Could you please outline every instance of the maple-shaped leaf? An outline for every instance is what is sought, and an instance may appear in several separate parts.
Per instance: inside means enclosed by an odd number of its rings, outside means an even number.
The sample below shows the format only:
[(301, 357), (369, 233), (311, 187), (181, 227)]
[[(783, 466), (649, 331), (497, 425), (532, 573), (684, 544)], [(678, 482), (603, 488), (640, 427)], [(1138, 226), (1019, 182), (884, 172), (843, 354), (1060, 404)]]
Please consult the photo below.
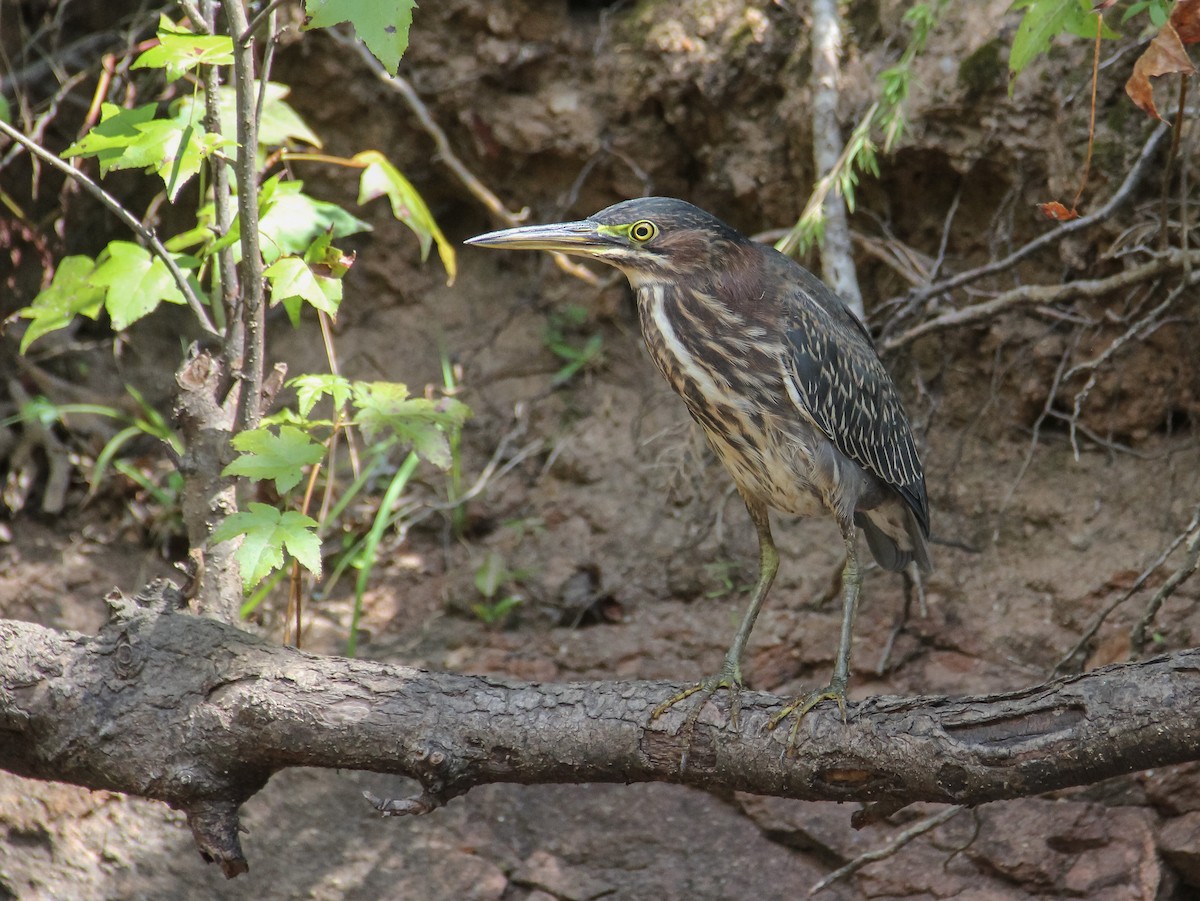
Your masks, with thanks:
[(328, 234), (335, 239), (362, 232), (370, 231), (372, 227), (335, 204), (316, 199), (303, 192), (304, 182), (299, 180), (282, 181), (282, 176), (276, 175), (264, 182), (260, 192), (260, 205), (263, 210), (260, 225), (264, 259), (269, 264), (279, 257), (288, 254), (303, 254), (319, 236)]
[(453, 461), (444, 429), (462, 424), (470, 413), (469, 407), (451, 398), (444, 398), (438, 401), (420, 397), (410, 397), (404, 384), (383, 382), (361, 383), (354, 384), (356, 415), (355, 420), (369, 440), (376, 440), (390, 433), (403, 442), (408, 443), (419, 456), (445, 470)]
[(274, 480), (277, 492), (284, 494), (303, 479), (305, 468), (322, 461), (325, 449), (300, 429), (293, 426), (283, 425), (276, 434), (264, 427), (239, 433), (232, 440), (233, 447), (243, 453), (225, 467), (221, 474), (243, 476), (257, 481)]
[(198, 65), (233, 65), (233, 43), (231, 37), (224, 35), (200, 35), (181, 28), (165, 16), (161, 16), (156, 36), (159, 43), (143, 53), (136, 59), (130, 68), (163, 68), (168, 82), (175, 81)]
[(295, 511), (282, 512), (266, 504), (251, 502), (247, 510), (229, 515), (213, 533), (212, 539), (215, 544), (242, 536), (242, 544), (235, 553), (241, 572), (244, 587), (247, 591), (256, 586), (273, 571), (283, 567), (285, 551), (316, 576), (320, 577), (321, 567), (320, 540), (316, 533), (318, 523), (310, 517)]
[(17, 316), (31, 321), (21, 339), (19, 350), (23, 354), (32, 342), (43, 335), (68, 326), (77, 314), (96, 319), (103, 305), (104, 290), (88, 281), (95, 268), (95, 261), (85, 255), (67, 256), (58, 264), (51, 283), (35, 297), (30, 305), (18, 311)]
[(1135, 64), (1131, 75), (1126, 84), (1126, 92), (1137, 106), (1155, 119), (1163, 121), (1154, 102), (1151, 78), (1174, 73), (1189, 75), (1196, 73), (1196, 68), (1191, 61), (1179, 35), (1169, 21), (1164, 24)]
[(164, 262), (139, 245), (123, 241), (112, 241), (101, 255), (95, 269), (87, 279), (92, 285), (105, 290), (105, 308), (111, 317), (113, 328), (119, 332), (151, 312), (162, 302), (182, 304), (186, 302), (178, 286)]
[(317, 275), (304, 260), (294, 256), (287, 256), (279, 259), (263, 272), (271, 286), (271, 305), (283, 303), (294, 323), (298, 320), (299, 305), (295, 301), (302, 301), (326, 313), (332, 317), (336, 315), (342, 296), (341, 280)]
[(358, 36), (390, 74), (395, 75), (401, 58), (406, 49), (416, 0), (305, 0), (306, 28), (331, 27), (346, 21), (350, 22)]
[(287, 385), (296, 391), (298, 408), (303, 416), (308, 417), (318, 401), (327, 396), (331, 397), (335, 410), (342, 410), (351, 397), (352, 383), (343, 376), (334, 374), (313, 373), (296, 377), (288, 381)]
[(147, 104), (129, 110), (104, 102), (101, 106), (101, 121), (79, 140), (62, 152), (63, 157), (79, 156), (97, 158), (102, 176), (115, 169), (141, 169), (155, 171), (162, 179), (173, 202), (179, 191), (200, 169), (203, 160), (217, 150), (235, 144), (232, 139), (205, 132), (187, 105), (177, 104), (169, 118), (156, 117), (157, 104)]

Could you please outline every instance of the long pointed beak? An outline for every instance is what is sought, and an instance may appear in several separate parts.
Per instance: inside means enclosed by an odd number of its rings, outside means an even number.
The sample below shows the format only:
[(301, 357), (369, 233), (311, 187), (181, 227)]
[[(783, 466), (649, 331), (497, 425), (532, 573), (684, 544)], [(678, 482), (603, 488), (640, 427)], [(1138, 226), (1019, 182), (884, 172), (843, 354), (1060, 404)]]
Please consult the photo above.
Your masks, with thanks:
[(586, 256), (600, 256), (604, 251), (620, 246), (616, 239), (600, 232), (598, 223), (589, 219), (572, 222), (521, 227), (492, 232), (467, 239), (465, 244), (505, 249), (544, 250)]

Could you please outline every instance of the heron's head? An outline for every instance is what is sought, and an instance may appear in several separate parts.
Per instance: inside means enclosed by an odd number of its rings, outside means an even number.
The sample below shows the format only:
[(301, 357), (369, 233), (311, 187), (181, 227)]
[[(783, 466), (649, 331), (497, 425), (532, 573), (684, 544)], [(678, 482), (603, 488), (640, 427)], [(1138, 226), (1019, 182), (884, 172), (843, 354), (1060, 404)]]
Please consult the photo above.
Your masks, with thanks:
[(712, 215), (684, 201), (661, 197), (648, 197), (621, 202), (580, 221), (521, 227), (488, 233), (467, 240), (466, 244), (498, 248), (555, 251), (603, 262), (622, 270), (634, 285), (660, 281), (678, 281), (707, 276), (729, 268), (740, 248), (749, 243), (748, 239)]

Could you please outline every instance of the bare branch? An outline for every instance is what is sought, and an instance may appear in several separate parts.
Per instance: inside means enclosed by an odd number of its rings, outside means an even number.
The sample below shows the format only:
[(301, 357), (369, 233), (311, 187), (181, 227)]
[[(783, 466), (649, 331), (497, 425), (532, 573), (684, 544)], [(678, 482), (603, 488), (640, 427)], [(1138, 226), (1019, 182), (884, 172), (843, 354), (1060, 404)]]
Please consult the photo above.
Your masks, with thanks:
[(918, 305), (937, 295), (942, 294), (989, 275), (1004, 271), (1038, 250), (1056, 243), (1068, 235), (1096, 224), (1108, 218), (1133, 195), (1135, 189), (1151, 169), (1151, 163), (1161, 141), (1169, 129), (1165, 123), (1161, 123), (1150, 135), (1137, 160), (1116, 192), (1100, 209), (1088, 215), (1066, 222), (1036, 238), (1002, 259), (961, 273), (915, 292), (908, 299), (910, 303)]
[[(1081, 298), (1094, 298), (1153, 279), (1157, 276), (1185, 269), (1200, 263), (1200, 251), (1185, 251), (1174, 249), (1145, 263), (1106, 278), (1075, 281), (1060, 285), (1024, 285), (1001, 294), (989, 301), (942, 313), (882, 342), (882, 349), (888, 351), (895, 350), (917, 339), (938, 331), (983, 322), (1010, 310), (1024, 306), (1058, 304)], [(1186, 284), (1194, 284), (1198, 279), (1194, 275), (1186, 280)]]
[(924, 818), (899, 833), (883, 846), (857, 856), (813, 885), (807, 893), (811, 896), (817, 894), (836, 882), (840, 881), (853, 874), (868, 864), (894, 856), (899, 850), (916, 838), (934, 829), (948, 821), (967, 808), (959, 805), (955, 805)]
[[(811, 80), (813, 88), (812, 117), (814, 159), (817, 173), (832, 173), (844, 148), (837, 113), (840, 77), (841, 27), (838, 0), (814, 0), (811, 4), (813, 61)], [(822, 203), (825, 222), (824, 240), (821, 245), (821, 260), (824, 279), (845, 302), (860, 320), (864, 320), (864, 307), (853, 258), (845, 199), (837, 192), (829, 192)]]
[[(401, 75), (391, 75), (373, 55), (356, 39), (339, 34), (336, 30), (328, 30), (329, 36), (341, 45), (354, 50), (382, 84), (401, 96), (436, 146), (439, 158), (478, 201), (503, 223), (510, 226), (520, 225), (528, 220), (531, 211), (526, 207), (517, 212), (510, 211), (499, 197), (466, 167), (453, 150), (447, 136), (409, 82)], [(594, 273), (559, 252), (551, 254), (560, 269), (592, 285), (597, 285), (601, 282)]]
[(26, 148), (29, 152), (66, 175), (83, 187), (106, 207), (145, 243), (150, 251), (164, 263), (202, 328), (211, 334), (219, 334), (195, 294), (186, 276), (152, 230), (135, 217), (115, 198), (84, 173), (51, 153), (0, 119), (0, 131)]
[(765, 725), (782, 700), (764, 693), (743, 693), (741, 731), (730, 731), (725, 704), (709, 704), (697, 722), (687, 770), (679, 772), (684, 741), (675, 733), (684, 711), (648, 728), (649, 711), (681, 686), (658, 682), (536, 684), (419, 670), (363, 660), (320, 657), (277, 646), (218, 621), (177, 612), (181, 601), (172, 587), (162, 582), (133, 603), (116, 592), (107, 598), (114, 617), (95, 638), (16, 621), (0, 621), (0, 766), (15, 773), (156, 798), (186, 812), (204, 847), (231, 874), (246, 864), (237, 843), (237, 808), (278, 769), (294, 766), (336, 767), (408, 775), (421, 783), (415, 798), (378, 802), (383, 810), (426, 812), (479, 785), (494, 783), (674, 782), (714, 791), (742, 791), (805, 799), (867, 802), (861, 817), (873, 818), (917, 801), (970, 804), (1035, 794), (1200, 757), (1200, 648), (1105, 669), (1008, 694), (971, 698), (876, 698), (850, 706), (845, 722), (833, 706), (816, 708), (803, 720), (798, 757), (785, 757), (786, 730), (768, 731)]

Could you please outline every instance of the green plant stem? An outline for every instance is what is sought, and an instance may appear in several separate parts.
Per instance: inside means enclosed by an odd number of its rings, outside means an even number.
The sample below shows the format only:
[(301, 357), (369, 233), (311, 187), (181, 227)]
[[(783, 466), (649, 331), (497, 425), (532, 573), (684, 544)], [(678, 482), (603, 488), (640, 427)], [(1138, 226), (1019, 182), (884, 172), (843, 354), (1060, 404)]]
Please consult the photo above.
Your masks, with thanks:
[(107, 208), (131, 230), (140, 237), (154, 255), (162, 260), (202, 328), (211, 334), (220, 334), (213, 325), (185, 274), (151, 229), (145, 225), (122, 206), (120, 202), (101, 187), (83, 172), (46, 150), (34, 141), (0, 119), (0, 132), (23, 146), (31, 153), (77, 182)]
[(362, 559), (366, 561), (360, 569), (356, 580), (354, 605), (346, 649), (347, 656), (352, 657), (356, 654), (358, 627), (362, 611), (363, 599), (374, 561), (376, 551), (385, 531), (391, 520), (391, 509), (408, 483), (420, 460), (415, 452), (410, 452), (404, 462), (396, 472), (381, 501), (362, 551)]

